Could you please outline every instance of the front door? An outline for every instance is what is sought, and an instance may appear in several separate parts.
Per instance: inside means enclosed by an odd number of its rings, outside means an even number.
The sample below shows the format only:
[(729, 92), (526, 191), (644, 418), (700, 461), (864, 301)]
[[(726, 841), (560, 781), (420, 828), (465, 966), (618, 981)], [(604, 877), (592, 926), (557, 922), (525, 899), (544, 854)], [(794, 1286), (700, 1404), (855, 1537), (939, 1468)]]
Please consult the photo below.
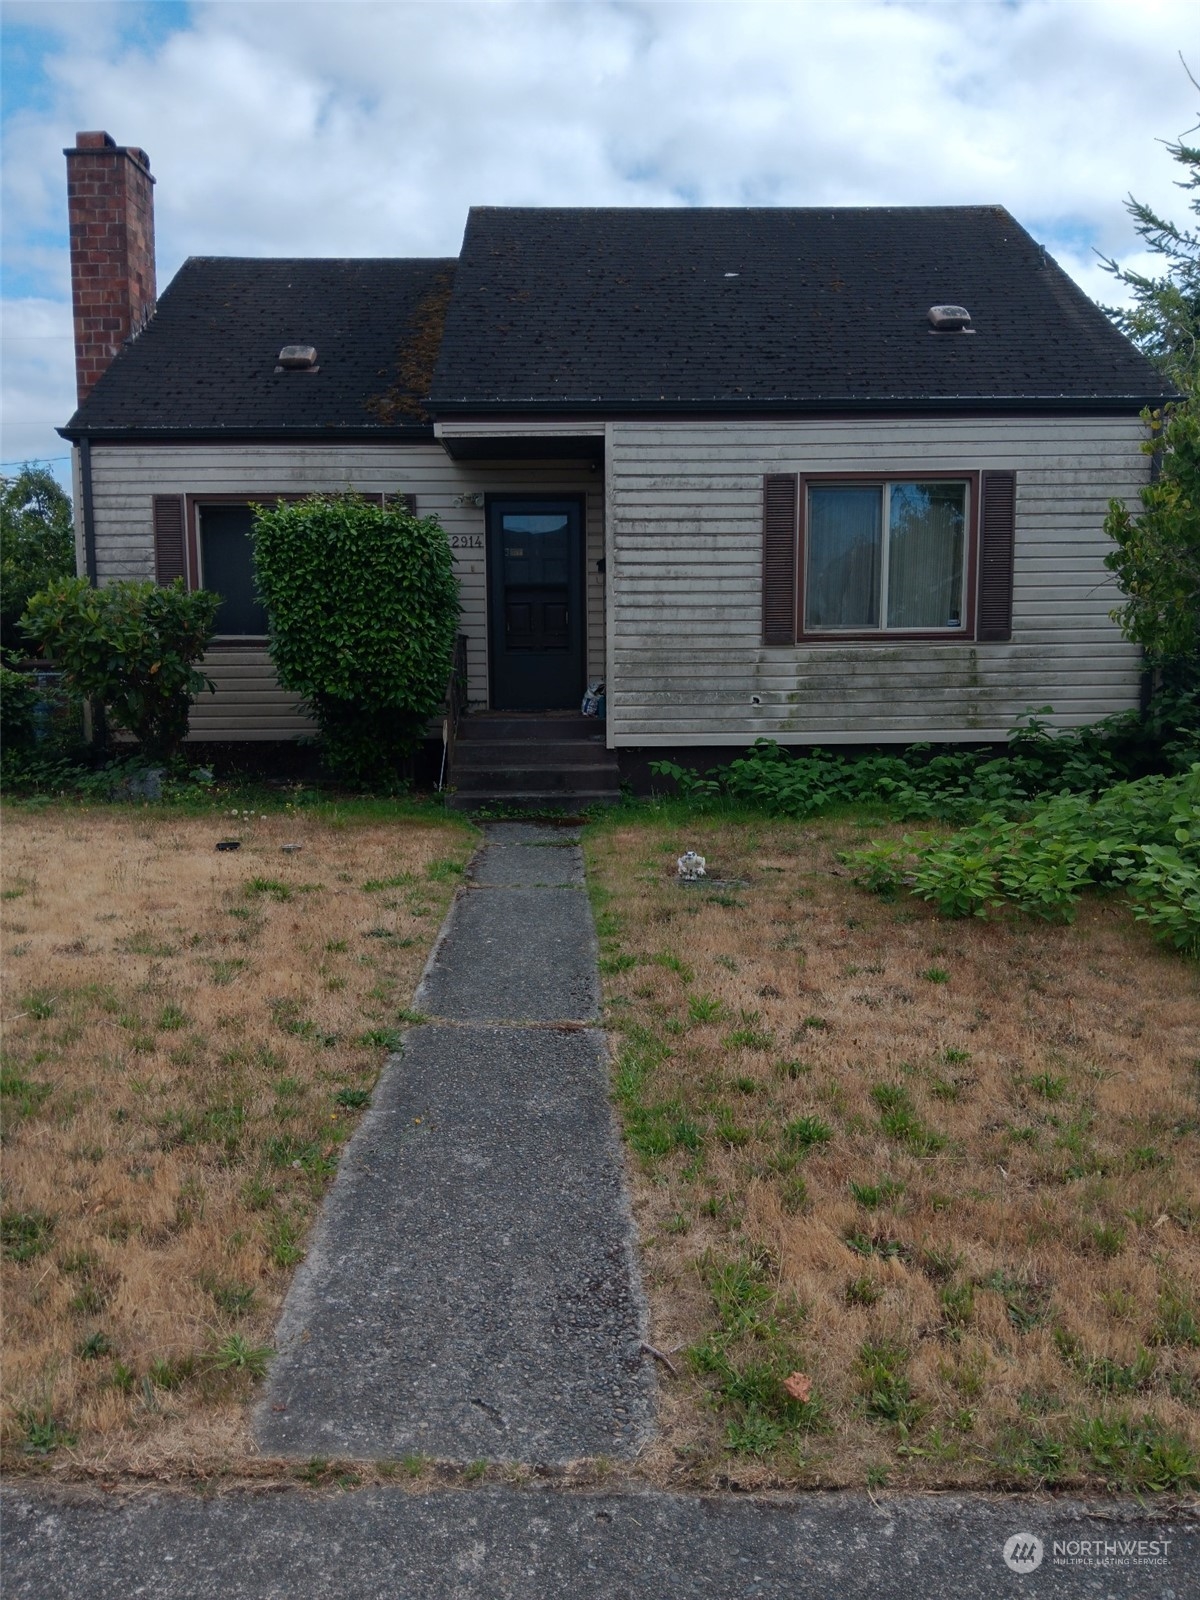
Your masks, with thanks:
[(491, 497), (488, 502), (488, 549), (491, 704), (495, 710), (540, 710), (578, 708), (585, 685), (584, 529), (581, 500)]

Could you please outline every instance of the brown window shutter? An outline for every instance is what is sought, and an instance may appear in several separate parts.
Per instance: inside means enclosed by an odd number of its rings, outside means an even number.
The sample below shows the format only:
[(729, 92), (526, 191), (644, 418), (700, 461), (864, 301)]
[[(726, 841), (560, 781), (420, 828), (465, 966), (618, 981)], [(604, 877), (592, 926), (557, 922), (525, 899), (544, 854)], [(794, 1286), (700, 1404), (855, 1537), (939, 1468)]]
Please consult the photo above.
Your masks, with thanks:
[(797, 480), (794, 474), (769, 474), (764, 477), (763, 506), (763, 643), (769, 645), (788, 645), (795, 643), (796, 607), (796, 550)]
[(981, 493), (978, 603), (976, 636), (979, 641), (1008, 641), (1012, 636), (1013, 573), (1015, 520), (1015, 474), (1008, 472), (984, 472), (981, 476)]
[(416, 495), (412, 493), (404, 493), (393, 496), (392, 498), (402, 503), (407, 511), (411, 514), (415, 516), (417, 512), (417, 504)]
[(183, 501), (181, 496), (163, 495), (153, 497), (153, 514), (155, 569), (155, 580), (160, 585), (167, 585), (178, 578), (186, 580), (186, 572)]

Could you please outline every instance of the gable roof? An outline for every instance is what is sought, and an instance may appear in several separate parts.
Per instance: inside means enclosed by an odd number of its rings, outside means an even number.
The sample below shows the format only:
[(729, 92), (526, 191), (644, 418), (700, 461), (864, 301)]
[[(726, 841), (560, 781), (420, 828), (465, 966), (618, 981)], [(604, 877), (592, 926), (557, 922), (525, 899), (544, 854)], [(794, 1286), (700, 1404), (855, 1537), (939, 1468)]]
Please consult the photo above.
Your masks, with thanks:
[[(433, 425), (419, 402), (428, 391), (456, 262), (452, 259), (311, 259), (189, 258), (163, 294), (153, 319), (120, 353), (63, 430), (64, 436), (119, 434), (280, 434), (324, 437), (352, 432), (429, 436)], [(275, 372), (279, 351), (287, 344), (315, 345), (319, 370)]]
[[(1001, 206), (814, 209), (471, 209), (429, 404), (435, 414), (478, 411), (779, 410), (982, 408), (1134, 410), (1172, 394), (1171, 386)], [(964, 304), (972, 314), (974, 334), (934, 334), (926, 315), (938, 303)]]

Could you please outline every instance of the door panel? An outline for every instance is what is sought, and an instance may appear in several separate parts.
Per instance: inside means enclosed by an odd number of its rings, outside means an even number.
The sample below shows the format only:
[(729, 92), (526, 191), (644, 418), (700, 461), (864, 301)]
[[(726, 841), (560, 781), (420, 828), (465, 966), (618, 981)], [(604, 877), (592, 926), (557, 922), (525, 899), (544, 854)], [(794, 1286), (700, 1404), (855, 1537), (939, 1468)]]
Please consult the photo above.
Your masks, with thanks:
[(581, 503), (576, 500), (507, 499), (493, 496), (488, 503), (488, 570), (492, 708), (522, 710), (559, 709), (578, 706), (584, 687), (585, 611), (583, 600), (583, 520)]

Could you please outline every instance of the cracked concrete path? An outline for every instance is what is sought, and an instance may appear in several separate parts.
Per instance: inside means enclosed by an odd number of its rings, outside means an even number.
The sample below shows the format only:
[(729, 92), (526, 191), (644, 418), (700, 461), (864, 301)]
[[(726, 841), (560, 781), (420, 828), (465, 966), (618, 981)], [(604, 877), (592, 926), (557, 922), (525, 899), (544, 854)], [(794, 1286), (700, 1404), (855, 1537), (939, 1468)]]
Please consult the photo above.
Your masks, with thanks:
[(285, 1305), (266, 1393), (255, 1414), (258, 1445), (271, 1455), (389, 1459), (417, 1453), (443, 1459), (563, 1462), (585, 1456), (632, 1457), (652, 1428), (653, 1377), (643, 1352), (644, 1312), (609, 1089), (605, 1036), (586, 1025), (598, 1016), (596, 945), (577, 835), (526, 824), (494, 824), (436, 944), (416, 1001), (433, 1020), (409, 1030), (402, 1051), (385, 1066), (371, 1108), (349, 1146)]
[[(656, 1492), (609, 1494), (489, 1487), (416, 1493), (393, 1487), (334, 1493), (279, 1492), (84, 1498), (8, 1489), (4, 1495), (6, 1600), (124, 1600), (139, 1594), (158, 1600), (375, 1600), (730, 1600), (1004, 1600), (1017, 1595), (1058, 1600), (1187, 1600), (1198, 1593), (1200, 1526), (1182, 1510), (1160, 1518), (1141, 1507), (1109, 1501), (1095, 1507), (1027, 1496), (937, 1495), (872, 1499), (860, 1494), (812, 1494), (780, 1500), (675, 1496)], [(1003, 1552), (1016, 1534), (1025, 1562), (1012, 1571)]]

